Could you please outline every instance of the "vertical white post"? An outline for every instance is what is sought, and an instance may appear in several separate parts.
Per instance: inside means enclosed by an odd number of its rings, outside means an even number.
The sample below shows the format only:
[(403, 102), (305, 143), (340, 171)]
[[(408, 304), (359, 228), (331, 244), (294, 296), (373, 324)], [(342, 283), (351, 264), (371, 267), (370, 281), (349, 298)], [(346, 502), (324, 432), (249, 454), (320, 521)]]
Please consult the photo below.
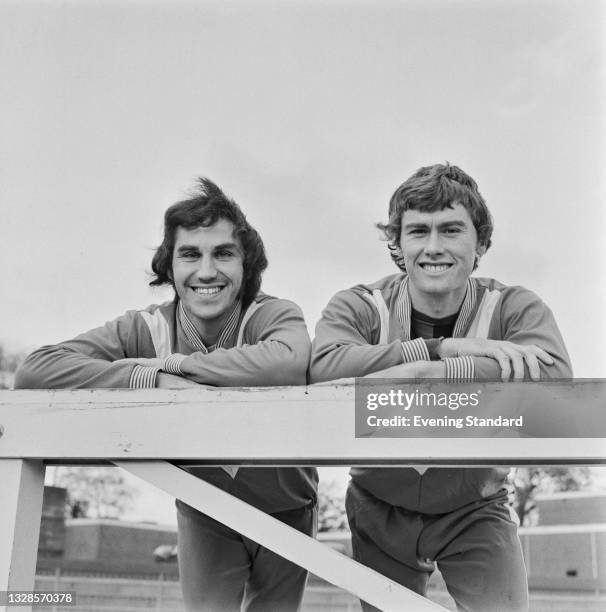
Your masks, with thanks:
[(2, 491), (2, 502), (0, 506), (0, 590), (33, 590), (40, 528), (45, 468), (43, 462), (38, 460), (0, 459), (0, 484)]

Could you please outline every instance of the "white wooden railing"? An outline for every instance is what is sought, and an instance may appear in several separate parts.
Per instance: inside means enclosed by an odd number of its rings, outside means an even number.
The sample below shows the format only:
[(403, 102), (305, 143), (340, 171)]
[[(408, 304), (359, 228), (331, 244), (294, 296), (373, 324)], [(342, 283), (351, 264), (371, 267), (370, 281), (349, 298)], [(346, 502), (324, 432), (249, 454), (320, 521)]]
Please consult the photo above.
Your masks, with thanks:
[[(33, 590), (45, 468), (46, 463), (111, 462), (157, 486), (328, 581), (385, 610), (435, 611), (444, 609), (414, 593), (163, 460), (203, 460), (213, 464), (280, 465), (462, 465), (597, 464), (606, 463), (606, 439), (510, 438), (354, 438), (354, 386), (346, 384), (288, 388), (152, 390), (0, 391), (0, 481), (3, 493), (0, 508), (0, 590)], [(588, 398), (595, 402), (595, 387), (580, 389), (579, 403)]]

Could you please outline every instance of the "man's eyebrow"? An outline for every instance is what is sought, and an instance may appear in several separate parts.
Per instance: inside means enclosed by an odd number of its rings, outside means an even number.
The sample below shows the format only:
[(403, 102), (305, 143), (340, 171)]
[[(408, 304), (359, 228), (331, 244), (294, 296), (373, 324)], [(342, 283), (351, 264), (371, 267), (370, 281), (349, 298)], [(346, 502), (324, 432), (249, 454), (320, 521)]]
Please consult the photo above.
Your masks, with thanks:
[[(227, 242), (212, 246), (213, 251), (224, 249), (233, 249), (237, 250), (240, 248), (237, 242)], [(200, 253), (200, 249), (198, 245), (192, 244), (193, 245), (184, 244), (179, 246), (176, 250), (177, 253), (182, 253), (191, 251)]]
[(441, 228), (444, 227), (466, 227), (466, 223), (464, 221), (458, 220), (453, 220), (451, 221), (446, 221), (442, 223), (441, 223), (437, 226)]
[(181, 253), (189, 251), (194, 251), (199, 252), (199, 248), (195, 245), (191, 245), (185, 244), (184, 245), (180, 245), (177, 249), (177, 253)]
[(235, 242), (227, 242), (229, 243), (224, 243), (217, 245), (213, 248), (213, 250), (228, 249), (232, 249), (239, 250), (239, 245)]
[(431, 223), (427, 222), (411, 222), (409, 223), (404, 223), (404, 229), (417, 229), (419, 228), (424, 229), (429, 227)]
[[(450, 221), (446, 221), (442, 222), (437, 225), (438, 228), (451, 227), (465, 227), (466, 225), (465, 221), (455, 220)], [(406, 229), (429, 228), (431, 224), (430, 222), (411, 222), (409, 223), (405, 223), (403, 227)]]

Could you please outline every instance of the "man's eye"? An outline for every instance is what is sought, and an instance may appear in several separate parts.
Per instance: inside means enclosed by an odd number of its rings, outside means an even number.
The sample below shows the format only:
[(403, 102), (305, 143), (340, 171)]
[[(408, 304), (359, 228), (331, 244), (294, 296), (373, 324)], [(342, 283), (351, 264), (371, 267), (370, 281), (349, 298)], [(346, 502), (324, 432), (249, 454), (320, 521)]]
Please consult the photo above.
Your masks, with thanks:
[(198, 253), (195, 251), (184, 251), (180, 253), (180, 258), (183, 259), (194, 259), (198, 257)]
[(217, 257), (222, 258), (229, 258), (234, 256), (232, 255), (234, 255), (232, 251), (227, 249), (219, 250), (216, 254)]
[(445, 231), (446, 234), (451, 234), (451, 235), (460, 233), (460, 228), (454, 227), (450, 228), (446, 228)]

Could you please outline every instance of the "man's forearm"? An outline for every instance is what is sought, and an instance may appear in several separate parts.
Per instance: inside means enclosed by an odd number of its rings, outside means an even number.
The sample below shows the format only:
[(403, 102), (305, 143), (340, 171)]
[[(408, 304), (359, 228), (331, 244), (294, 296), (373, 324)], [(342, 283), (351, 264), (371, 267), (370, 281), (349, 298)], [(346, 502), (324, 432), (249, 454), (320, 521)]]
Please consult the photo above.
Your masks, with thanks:
[(158, 372), (155, 383), (156, 388), (173, 389), (184, 388), (203, 387), (206, 385), (201, 385), (183, 377), (163, 372)]
[(411, 378), (446, 379), (446, 364), (442, 361), (417, 361), (414, 362), (402, 364), (385, 369), (366, 375), (365, 378)]
[(181, 361), (179, 368), (182, 375), (197, 383), (220, 386), (264, 386), (301, 385), (306, 383), (306, 373), (309, 356), (309, 344), (300, 343), (294, 349), (295, 343), (291, 342), (292, 347), (275, 339), (237, 348), (219, 349), (209, 354), (193, 353)]

